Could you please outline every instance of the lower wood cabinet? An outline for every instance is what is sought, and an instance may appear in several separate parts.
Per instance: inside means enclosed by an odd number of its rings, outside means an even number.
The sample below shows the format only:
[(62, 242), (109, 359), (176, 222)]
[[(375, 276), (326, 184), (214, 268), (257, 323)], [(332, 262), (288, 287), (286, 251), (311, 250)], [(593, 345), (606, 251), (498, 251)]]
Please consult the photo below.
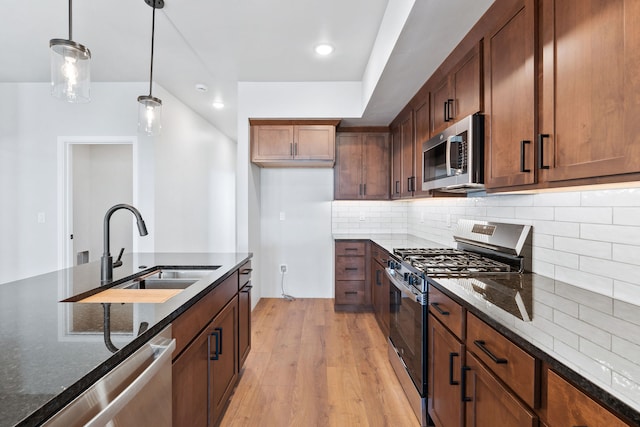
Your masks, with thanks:
[(600, 426), (615, 427), (620, 427), (629, 425), (622, 421), (614, 415), (553, 371), (547, 370), (547, 427), (575, 426), (594, 427)]
[(367, 280), (367, 265), (369, 264), (368, 255), (368, 241), (364, 240), (341, 240), (335, 242), (335, 310), (356, 311), (367, 311), (371, 310), (371, 290)]
[(385, 273), (386, 262), (388, 258), (388, 253), (377, 245), (372, 244), (371, 277), (370, 279), (372, 292), (372, 304), (376, 319), (385, 337), (389, 335), (390, 309), (390, 282)]
[(244, 286), (238, 291), (240, 274), (236, 271), (176, 319), (172, 325), (172, 331), (179, 345), (174, 354), (172, 375), (173, 391), (173, 426), (214, 426), (219, 423), (238, 379), (240, 368), (250, 349), (250, 296), (251, 282), (246, 277)]
[(524, 404), (490, 371), (472, 354), (467, 350), (465, 366), (462, 371), (461, 381), (464, 392), (463, 398), (465, 406), (465, 427), (483, 427), (490, 426), (513, 427), (537, 427), (539, 418)]
[(429, 345), (428, 349), (429, 373), (428, 410), (430, 416), (438, 427), (459, 427), (463, 425), (464, 419), (464, 407), (461, 397), (461, 380), (460, 376), (464, 355), (464, 345), (430, 313), (428, 318), (429, 330)]
[(208, 372), (209, 392), (209, 425), (216, 425), (220, 419), (236, 384), (239, 370), (238, 357), (238, 301), (234, 298), (213, 320), (209, 328), (209, 346), (208, 350), (209, 366)]

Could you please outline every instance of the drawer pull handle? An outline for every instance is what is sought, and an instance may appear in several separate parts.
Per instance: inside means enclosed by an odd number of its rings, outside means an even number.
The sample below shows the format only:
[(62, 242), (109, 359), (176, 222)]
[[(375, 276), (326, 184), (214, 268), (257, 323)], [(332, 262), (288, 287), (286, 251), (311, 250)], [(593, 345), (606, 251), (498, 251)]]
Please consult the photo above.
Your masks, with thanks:
[(252, 272), (252, 269), (250, 268), (246, 269), (245, 269), (241, 271), (241, 274), (248, 274)]
[(525, 163), (525, 147), (526, 145), (531, 143), (532, 142), (527, 140), (523, 140), (521, 141), (520, 152), (520, 172), (526, 173), (530, 173), (531, 171), (532, 170), (526, 168)]
[(250, 289), (251, 290), (253, 286), (251, 285), (247, 285), (245, 286), (244, 286), (240, 292), (243, 293), (250, 293)]
[(493, 362), (497, 364), (507, 364), (507, 359), (496, 357), (490, 350), (486, 348), (485, 343), (485, 341), (481, 340), (474, 340), (474, 344), (483, 351), (486, 355), (490, 357)]
[(453, 372), (453, 361), (454, 357), (458, 357), (460, 353), (452, 352), (449, 355), (449, 384), (452, 385), (459, 385), (459, 382), (454, 380), (453, 377), (454, 373)]
[(348, 295), (354, 295), (358, 293), (357, 291), (345, 291), (345, 294)]
[[(213, 361), (219, 360), (219, 356), (222, 352), (221, 338), (222, 332), (222, 328), (215, 328), (213, 332), (211, 332), (208, 338), (209, 355), (209, 359)], [(214, 339), (214, 345), (212, 350), (211, 337), (215, 338)]]
[(345, 270), (348, 271), (356, 271), (359, 269), (356, 267), (346, 267)]
[(346, 251), (358, 251), (358, 248), (345, 248)]
[(431, 305), (438, 313), (444, 316), (448, 316), (450, 313), (449, 311), (443, 310), (437, 302), (432, 302)]
[(472, 398), (466, 396), (466, 375), (467, 371), (471, 370), (471, 368), (466, 366), (462, 366), (461, 371), (461, 401), (464, 402), (468, 402), (472, 401)]

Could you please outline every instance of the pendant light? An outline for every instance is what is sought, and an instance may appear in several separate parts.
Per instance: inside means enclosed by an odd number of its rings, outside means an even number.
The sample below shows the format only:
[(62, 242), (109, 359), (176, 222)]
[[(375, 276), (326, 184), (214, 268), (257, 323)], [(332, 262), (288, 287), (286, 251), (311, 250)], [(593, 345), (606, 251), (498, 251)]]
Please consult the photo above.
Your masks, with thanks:
[(162, 103), (161, 99), (152, 96), (153, 67), (154, 53), (155, 16), (155, 11), (164, 7), (164, 0), (145, 0), (145, 3), (153, 8), (152, 21), (151, 52), (149, 86), (149, 94), (137, 97), (139, 104), (138, 113), (138, 131), (150, 135), (155, 135), (159, 134), (161, 127), (161, 119)]
[(72, 40), (72, 0), (69, 0), (68, 12), (69, 28), (69, 39), (51, 39), (49, 43), (51, 50), (51, 94), (55, 97), (73, 103), (86, 103), (90, 101), (90, 62), (91, 54), (89, 49), (81, 44), (77, 43)]

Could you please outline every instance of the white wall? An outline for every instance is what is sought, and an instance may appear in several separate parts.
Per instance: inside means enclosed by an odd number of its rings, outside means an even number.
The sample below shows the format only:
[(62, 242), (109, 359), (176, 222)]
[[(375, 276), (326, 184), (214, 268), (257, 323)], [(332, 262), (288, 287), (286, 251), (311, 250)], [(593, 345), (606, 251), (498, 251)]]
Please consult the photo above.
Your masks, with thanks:
[[(58, 186), (58, 136), (137, 136), (137, 95), (148, 93), (148, 86), (143, 83), (92, 83), (92, 103), (75, 105), (62, 102), (49, 96), (49, 83), (0, 83), (0, 229), (0, 283), (59, 269), (59, 204), (61, 196)], [(163, 134), (157, 138), (142, 136), (137, 137), (138, 153), (136, 164), (138, 171), (138, 182), (134, 183), (134, 197), (149, 229), (150, 235), (139, 239), (139, 250), (204, 250), (224, 250), (235, 247), (233, 232), (219, 232), (222, 223), (234, 217), (235, 207), (232, 197), (215, 187), (220, 183), (233, 187), (235, 144), (161, 88), (156, 86), (153, 93), (163, 99)], [(187, 199), (196, 214), (188, 220), (194, 225), (177, 235), (167, 228), (180, 227), (185, 220), (184, 212), (175, 211), (173, 189), (192, 193), (193, 197)], [(179, 157), (180, 165), (173, 170), (166, 168), (169, 159), (182, 151), (181, 144), (187, 144), (190, 155)], [(186, 239), (197, 236), (194, 229), (208, 234), (211, 224), (219, 224), (214, 236), (200, 237), (190, 247)], [(45, 214), (45, 223), (38, 223), (38, 213)], [(206, 180), (207, 185), (192, 185)], [(192, 144), (200, 144), (198, 150)]]
[[(520, 195), (487, 195), (483, 193), (465, 198), (443, 198), (423, 199), (407, 202), (333, 202), (333, 231), (341, 233), (356, 233), (389, 232), (376, 218), (376, 214), (391, 209), (398, 212), (390, 219), (401, 223), (394, 231), (402, 231), (404, 226), (408, 233), (449, 246), (455, 246), (452, 236), (453, 226), (459, 218), (467, 218), (529, 224), (533, 226), (533, 271), (573, 285), (638, 305), (640, 301), (640, 188), (560, 192)], [(365, 212), (366, 221), (359, 221), (360, 212)], [(400, 210), (407, 212), (403, 223)]]
[(261, 170), (261, 260), (263, 268), (261, 275), (263, 297), (281, 297), (281, 277), (280, 264), (287, 264), (287, 269), (284, 278), (285, 293), (298, 297), (333, 297), (333, 242), (331, 234), (331, 202), (333, 198), (333, 169), (268, 169)]

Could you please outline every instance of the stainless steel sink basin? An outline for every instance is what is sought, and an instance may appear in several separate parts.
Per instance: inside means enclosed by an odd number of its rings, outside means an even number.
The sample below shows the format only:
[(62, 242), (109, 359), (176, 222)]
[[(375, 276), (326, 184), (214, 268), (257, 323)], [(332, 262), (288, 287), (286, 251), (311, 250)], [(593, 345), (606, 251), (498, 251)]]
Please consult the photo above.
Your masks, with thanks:
[(122, 289), (184, 289), (195, 283), (208, 275), (220, 266), (214, 266), (207, 269), (159, 269), (145, 275), (124, 283), (114, 287)]

